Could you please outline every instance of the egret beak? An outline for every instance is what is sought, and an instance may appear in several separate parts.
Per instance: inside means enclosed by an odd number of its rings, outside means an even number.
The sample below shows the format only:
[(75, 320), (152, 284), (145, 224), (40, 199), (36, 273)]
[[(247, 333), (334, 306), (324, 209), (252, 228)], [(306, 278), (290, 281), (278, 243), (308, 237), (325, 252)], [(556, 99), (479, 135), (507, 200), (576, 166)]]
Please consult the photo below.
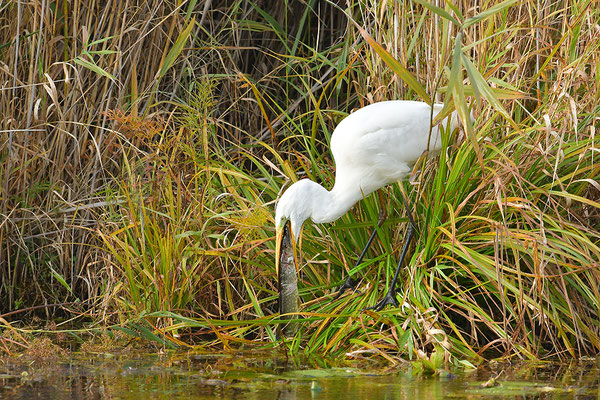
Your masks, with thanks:
[(279, 270), (281, 254), (281, 247), (283, 239), (284, 226), (278, 226), (276, 229), (276, 248), (275, 259), (276, 273), (279, 280)]

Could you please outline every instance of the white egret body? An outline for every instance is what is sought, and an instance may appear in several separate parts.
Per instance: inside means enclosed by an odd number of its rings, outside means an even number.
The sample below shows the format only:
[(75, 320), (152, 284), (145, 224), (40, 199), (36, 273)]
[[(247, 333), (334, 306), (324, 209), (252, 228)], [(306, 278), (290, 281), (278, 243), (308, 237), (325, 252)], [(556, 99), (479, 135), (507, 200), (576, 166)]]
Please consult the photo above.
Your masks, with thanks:
[[(354, 112), (341, 121), (334, 131), (331, 138), (331, 149), (336, 166), (335, 186), (329, 191), (322, 186), (308, 179), (304, 179), (293, 184), (284, 192), (277, 204), (275, 221), (277, 230), (276, 266), (279, 274), (279, 258), (284, 225), (288, 220), (291, 225), (291, 244), (295, 247), (300, 235), (302, 225), (309, 218), (315, 223), (333, 222), (346, 213), (357, 202), (382, 187), (400, 180), (409, 175), (413, 165), (426, 150), (438, 150), (442, 147), (439, 126), (433, 127), (430, 134), (431, 107), (427, 104), (422, 102), (397, 100), (381, 102), (369, 105)], [(433, 116), (441, 111), (443, 105), (435, 104)], [(454, 112), (451, 119), (454, 128), (458, 121)], [(446, 126), (447, 120), (439, 124)]]

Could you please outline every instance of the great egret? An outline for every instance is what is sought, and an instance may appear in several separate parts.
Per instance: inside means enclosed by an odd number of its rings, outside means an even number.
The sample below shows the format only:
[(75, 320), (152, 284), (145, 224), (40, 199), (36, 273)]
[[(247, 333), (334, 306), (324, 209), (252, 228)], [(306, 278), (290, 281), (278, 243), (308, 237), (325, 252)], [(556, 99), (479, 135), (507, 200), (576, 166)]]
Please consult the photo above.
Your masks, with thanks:
[[(277, 204), (275, 221), (276, 225), (276, 270), (280, 280), (280, 256), (285, 235), (292, 235), (284, 242), (292, 244), (294, 256), (303, 223), (309, 218), (315, 223), (333, 222), (349, 211), (354, 204), (376, 190), (406, 177), (411, 171), (411, 167), (426, 150), (439, 150), (441, 146), (440, 129), (436, 126), (430, 131), (431, 109), (429, 105), (423, 102), (397, 100), (374, 103), (356, 111), (341, 121), (334, 131), (331, 138), (331, 150), (336, 166), (335, 183), (331, 191), (308, 179), (300, 180), (289, 187), (283, 194)], [(404, 200), (409, 222), (406, 238), (398, 265), (386, 296), (372, 308), (380, 310), (389, 304), (398, 306), (394, 295), (399, 271), (414, 233), (414, 225), (408, 203)], [(357, 266), (361, 261), (376, 233), (374, 229), (358, 261)], [(346, 289), (355, 285), (349, 276), (347, 281), (340, 289), (338, 296)], [(434, 104), (433, 117), (442, 110), (442, 104)], [(459, 122), (455, 112), (451, 118), (452, 128), (456, 127)], [(281, 281), (280, 283), (280, 312), (281, 308)], [(446, 127), (447, 119), (440, 124)], [(288, 220), (292, 229), (287, 229)], [(378, 225), (383, 222), (381, 216)]]

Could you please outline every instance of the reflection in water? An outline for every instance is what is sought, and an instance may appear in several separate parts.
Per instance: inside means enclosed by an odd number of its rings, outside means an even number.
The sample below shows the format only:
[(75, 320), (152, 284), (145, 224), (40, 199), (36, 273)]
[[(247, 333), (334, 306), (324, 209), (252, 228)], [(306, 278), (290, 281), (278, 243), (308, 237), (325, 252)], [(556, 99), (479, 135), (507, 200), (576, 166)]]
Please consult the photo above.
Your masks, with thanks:
[(529, 398), (549, 399), (558, 398), (600, 398), (600, 370), (596, 361), (558, 365), (521, 364), (516, 366), (495, 365), (470, 372), (458, 371), (449, 378), (433, 377), (427, 378), (421, 377), (413, 378), (409, 367), (383, 373), (347, 368), (332, 368), (323, 360), (302, 363), (283, 358), (277, 353), (237, 353), (218, 355), (172, 353), (160, 355), (144, 355), (140, 357), (103, 355), (94, 356), (75, 354), (68, 360), (59, 362), (12, 359), (0, 359), (0, 399), (159, 399), (278, 399), (282, 400), (319, 399), (347, 400), (352, 399), (407, 399), (486, 398), (504, 399)]

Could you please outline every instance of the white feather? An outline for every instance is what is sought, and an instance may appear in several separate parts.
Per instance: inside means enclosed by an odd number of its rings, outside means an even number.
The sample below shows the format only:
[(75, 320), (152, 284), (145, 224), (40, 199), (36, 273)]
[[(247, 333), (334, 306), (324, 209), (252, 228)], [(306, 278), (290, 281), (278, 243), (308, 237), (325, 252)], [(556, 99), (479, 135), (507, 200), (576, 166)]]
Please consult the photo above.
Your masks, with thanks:
[[(431, 114), (430, 106), (423, 102), (395, 100), (376, 103), (357, 110), (341, 121), (332, 134), (331, 149), (336, 165), (336, 181), (332, 190), (328, 191), (320, 185), (307, 179), (302, 180), (289, 187), (279, 200), (276, 211), (276, 226), (280, 226), (289, 219), (294, 237), (298, 241), (301, 225), (309, 218), (316, 223), (332, 222), (342, 216), (357, 202), (379, 188), (404, 178), (410, 173), (412, 166), (426, 149), (429, 141), (429, 150), (440, 150), (441, 140), (438, 127), (434, 127), (429, 138), (429, 130)], [(434, 109), (434, 118), (441, 109), (442, 105), (435, 104)], [(454, 112), (452, 118), (452, 126), (456, 125), (458, 120)]]

